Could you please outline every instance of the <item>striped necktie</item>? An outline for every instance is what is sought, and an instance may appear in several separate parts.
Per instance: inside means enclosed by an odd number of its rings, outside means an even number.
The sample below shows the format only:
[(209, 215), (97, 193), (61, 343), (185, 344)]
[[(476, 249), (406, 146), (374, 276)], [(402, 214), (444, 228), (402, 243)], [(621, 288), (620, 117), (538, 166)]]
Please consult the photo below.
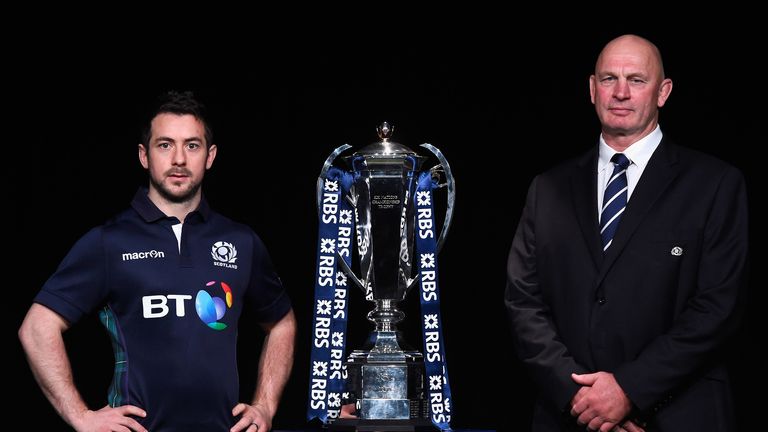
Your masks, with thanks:
[(603, 206), (601, 211), (600, 222), (600, 230), (602, 239), (603, 251), (606, 251), (611, 244), (621, 216), (625, 209), (627, 203), (628, 191), (626, 170), (630, 163), (629, 159), (621, 153), (617, 153), (610, 159), (615, 166), (613, 172), (604, 192)]

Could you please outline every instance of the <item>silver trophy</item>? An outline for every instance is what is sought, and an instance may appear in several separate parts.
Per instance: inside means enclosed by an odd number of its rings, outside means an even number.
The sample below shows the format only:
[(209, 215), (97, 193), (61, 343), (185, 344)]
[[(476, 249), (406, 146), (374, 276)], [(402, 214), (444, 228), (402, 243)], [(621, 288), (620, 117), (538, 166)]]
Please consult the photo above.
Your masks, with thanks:
[[(429, 168), (422, 167), (431, 157), (419, 155), (409, 148), (390, 140), (394, 128), (385, 122), (377, 128), (380, 140), (343, 159), (355, 180), (347, 197), (355, 211), (359, 266), (359, 276), (341, 259), (337, 260), (348, 279), (358, 286), (376, 306), (366, 317), (376, 325), (362, 349), (354, 350), (346, 359), (348, 403), (354, 404), (356, 420), (337, 419), (331, 426), (338, 430), (367, 430), (354, 425), (363, 423), (369, 425), (404, 425), (402, 429), (386, 430), (414, 430), (431, 427), (425, 388), (425, 367), (422, 353), (405, 342), (396, 326), (406, 315), (398, 309), (398, 304), (419, 281), (413, 256), (416, 212), (413, 198), (418, 177), (423, 172), (429, 172), (439, 185), (447, 189), (446, 211), (437, 241), (437, 252), (442, 247), (451, 224), (455, 198), (455, 184), (449, 165), (440, 150), (429, 144), (421, 144), (440, 162)], [(345, 145), (338, 148), (327, 159), (320, 177), (322, 179), (337, 157), (351, 146)], [(322, 191), (318, 182), (318, 206)]]

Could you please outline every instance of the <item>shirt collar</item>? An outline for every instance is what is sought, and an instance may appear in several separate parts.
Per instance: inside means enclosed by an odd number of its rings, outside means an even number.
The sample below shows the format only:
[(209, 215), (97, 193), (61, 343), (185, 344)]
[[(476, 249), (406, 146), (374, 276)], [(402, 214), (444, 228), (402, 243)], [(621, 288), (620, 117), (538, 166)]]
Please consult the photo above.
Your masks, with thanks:
[[(631, 163), (637, 166), (642, 172), (647, 164), (653, 153), (658, 146), (663, 136), (659, 124), (651, 133), (632, 144), (622, 152), (629, 159)], [(600, 172), (609, 167), (612, 169), (611, 158), (618, 152), (608, 146), (601, 133), (599, 141), (599, 158), (597, 167)]]
[[(137, 191), (131, 203), (132, 208), (148, 223), (155, 222), (162, 219), (168, 218), (148, 197), (148, 187), (140, 187)], [(198, 213), (203, 221), (207, 221), (210, 216), (211, 210), (204, 196), (203, 195), (197, 209), (190, 213), (191, 214)]]

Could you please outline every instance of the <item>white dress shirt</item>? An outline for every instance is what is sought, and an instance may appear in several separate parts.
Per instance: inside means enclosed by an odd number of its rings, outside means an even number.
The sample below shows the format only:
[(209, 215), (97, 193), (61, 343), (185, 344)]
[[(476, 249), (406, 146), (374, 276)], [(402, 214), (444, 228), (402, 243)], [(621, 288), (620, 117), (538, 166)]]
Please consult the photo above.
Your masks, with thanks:
[[(662, 133), (659, 124), (649, 135), (632, 144), (622, 153), (630, 160), (630, 164), (626, 171), (627, 179), (627, 202), (629, 202), (634, 189), (638, 182), (649, 160), (661, 141), (662, 137)], [(599, 157), (597, 165), (597, 217), (599, 222), (600, 216), (603, 204), (603, 198), (606, 186), (613, 172), (614, 166), (611, 159), (617, 152), (606, 144), (601, 133), (599, 141)]]

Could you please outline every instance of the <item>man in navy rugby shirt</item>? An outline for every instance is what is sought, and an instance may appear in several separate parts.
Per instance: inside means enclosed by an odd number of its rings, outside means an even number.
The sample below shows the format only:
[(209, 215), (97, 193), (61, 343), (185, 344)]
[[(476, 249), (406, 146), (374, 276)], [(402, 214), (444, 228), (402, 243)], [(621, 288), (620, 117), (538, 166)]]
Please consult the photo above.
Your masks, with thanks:
[[(128, 210), (82, 236), (38, 294), (18, 332), (32, 370), (46, 396), (65, 421), (78, 431), (130, 430), (135, 431), (230, 431), (264, 432), (269, 430), (292, 365), (296, 323), (290, 301), (274, 270), (265, 246), (251, 229), (211, 210), (200, 192), (205, 171), (212, 166), (217, 153), (201, 104), (189, 93), (169, 92), (160, 102), (138, 147), (139, 160), (149, 174), (149, 187), (139, 189)], [(62, 333), (85, 315), (96, 310), (112, 339), (115, 357), (114, 375), (106, 407), (90, 410), (74, 385)], [(250, 404), (238, 403), (239, 395), (236, 350), (238, 320), (245, 304), (265, 330), (266, 337), (260, 359), (256, 391)]]

